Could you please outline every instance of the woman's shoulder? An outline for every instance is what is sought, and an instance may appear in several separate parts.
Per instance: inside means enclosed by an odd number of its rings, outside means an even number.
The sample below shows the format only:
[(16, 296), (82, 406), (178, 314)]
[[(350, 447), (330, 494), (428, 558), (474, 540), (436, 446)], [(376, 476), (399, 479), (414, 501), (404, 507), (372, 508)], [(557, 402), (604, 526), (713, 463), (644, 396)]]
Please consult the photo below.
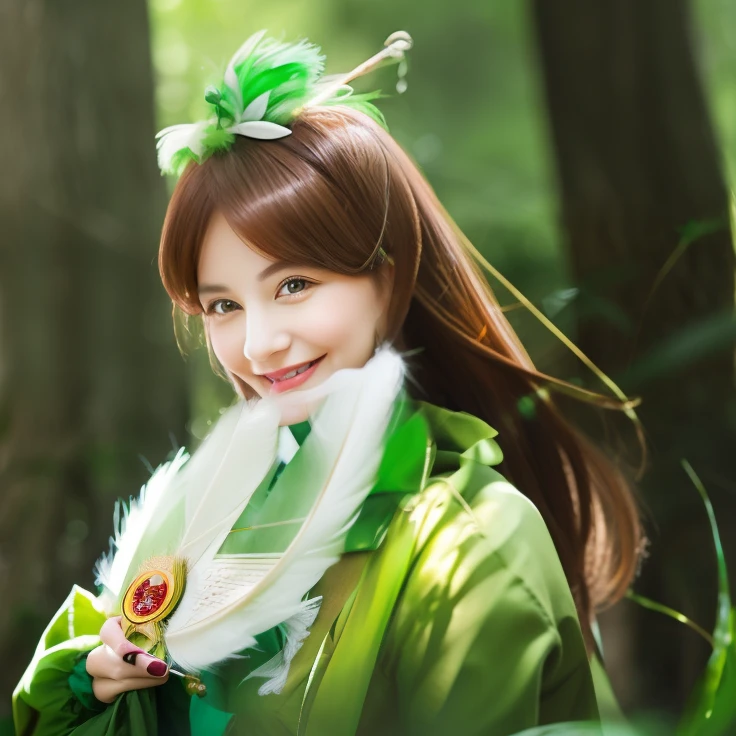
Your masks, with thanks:
[(489, 601), (514, 587), (518, 594), (512, 599), (542, 610), (551, 624), (563, 618), (577, 615), (570, 590), (555, 548), (544, 521), (534, 504), (498, 474), (496, 478), (484, 478), (481, 486), (473, 489), (471, 502), (464, 497), (469, 488), (451, 477), (433, 478), (424, 490), (411, 500), (405, 511), (417, 520), (416, 577), (422, 580), (427, 589), (439, 586), (456, 587), (461, 579), (484, 578)]
[(418, 549), (423, 568), (427, 566), (427, 560), (445, 556), (452, 549), (451, 555), (463, 558), (496, 579), (501, 587), (513, 584), (523, 589), (531, 605), (539, 605), (553, 620), (577, 614), (563, 569), (545, 522), (536, 506), (495, 468), (503, 458), (496, 431), (481, 419), (462, 412), (454, 412), (421, 402), (419, 408), (427, 419), (432, 440), (436, 444), (435, 459), (429, 481), (423, 490), (411, 501), (412, 513), (433, 520), (431, 533), (427, 528), (420, 535)]
[[(495, 469), (501, 457), (494, 430), (477, 418), (433, 408), (427, 412), (431, 438), (436, 442), (436, 461), (425, 486), (408, 500), (395, 522), (397, 530), (412, 528), (415, 549), (392, 617), (386, 657), (389, 664), (395, 663), (398, 686), (411, 697), (407, 709), (409, 723), (422, 725), (422, 733), (440, 733), (478, 713), (478, 733), (512, 733), (542, 722), (598, 719), (598, 713), (587, 655), (572, 596), (548, 529), (537, 507)], [(388, 560), (400, 537), (389, 532)]]

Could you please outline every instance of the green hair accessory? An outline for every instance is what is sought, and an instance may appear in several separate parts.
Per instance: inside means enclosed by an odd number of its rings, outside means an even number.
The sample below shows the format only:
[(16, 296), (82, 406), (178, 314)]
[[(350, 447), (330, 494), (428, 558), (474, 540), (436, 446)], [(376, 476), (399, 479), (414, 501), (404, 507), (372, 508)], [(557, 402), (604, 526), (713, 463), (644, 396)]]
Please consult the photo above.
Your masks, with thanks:
[(405, 54), (412, 46), (412, 38), (402, 30), (391, 35), (382, 50), (347, 74), (324, 76), (324, 57), (317, 46), (304, 41), (288, 44), (265, 36), (266, 31), (262, 30), (249, 37), (228, 63), (221, 87), (207, 86), (204, 100), (212, 107), (213, 115), (204, 121), (167, 127), (157, 134), (158, 163), (162, 173), (180, 175), (191, 160), (201, 163), (215, 152), (229, 149), (238, 135), (261, 140), (272, 140), (291, 135), (289, 125), (307, 108), (340, 104), (361, 110), (385, 127), (384, 117), (371, 101), (381, 96), (379, 92), (355, 94), (348, 82), (386, 63), (399, 63), (398, 93), (405, 90), (406, 59)]

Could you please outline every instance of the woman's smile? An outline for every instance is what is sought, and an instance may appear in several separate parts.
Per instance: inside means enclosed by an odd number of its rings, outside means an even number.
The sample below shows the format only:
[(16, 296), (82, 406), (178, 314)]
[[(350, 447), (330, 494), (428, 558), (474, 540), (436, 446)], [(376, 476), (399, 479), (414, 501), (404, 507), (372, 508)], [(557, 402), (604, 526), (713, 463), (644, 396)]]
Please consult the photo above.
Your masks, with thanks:
[(314, 373), (318, 365), (325, 356), (323, 355), (318, 359), (277, 371), (263, 374), (272, 384), (270, 388), (270, 393), (273, 394), (281, 393), (298, 387), (304, 384)]

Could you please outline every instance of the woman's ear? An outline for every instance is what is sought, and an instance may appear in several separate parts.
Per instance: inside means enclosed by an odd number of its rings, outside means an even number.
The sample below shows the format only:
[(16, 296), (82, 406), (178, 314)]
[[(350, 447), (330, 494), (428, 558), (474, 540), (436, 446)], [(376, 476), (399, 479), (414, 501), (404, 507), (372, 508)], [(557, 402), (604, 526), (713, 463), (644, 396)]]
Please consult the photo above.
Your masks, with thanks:
[(392, 263), (385, 262), (375, 276), (375, 284), (377, 297), (380, 305), (380, 317), (376, 327), (376, 347), (386, 340), (387, 336), (394, 281), (394, 267)]
[(387, 309), (393, 290), (395, 271), (393, 262), (385, 261), (381, 266), (376, 275), (376, 280), (379, 297)]

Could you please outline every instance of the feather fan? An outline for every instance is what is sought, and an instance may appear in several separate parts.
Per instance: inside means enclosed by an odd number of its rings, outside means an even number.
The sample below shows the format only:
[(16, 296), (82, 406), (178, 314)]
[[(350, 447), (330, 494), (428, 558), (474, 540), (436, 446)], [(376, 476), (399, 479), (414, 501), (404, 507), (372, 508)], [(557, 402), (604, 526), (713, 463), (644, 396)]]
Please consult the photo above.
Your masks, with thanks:
[[(317, 388), (279, 396), (280, 405), (296, 401), (316, 403), (326, 397), (313, 419), (309, 443), (309, 477), (296, 480), (302, 486), (278, 492), (312, 493), (315, 500), (306, 519), (285, 552), (268, 555), (231, 555), (216, 557), (219, 545), (217, 536), (191, 567), (184, 596), (168, 622), (164, 643), (175, 662), (191, 671), (199, 671), (227, 658), (254, 644), (256, 635), (290, 620), (299, 634), (289, 642), (288, 660), (295, 653), (315, 611), (315, 600), (303, 601), (304, 597), (342, 553), (347, 532), (356, 519), (366, 497), (372, 488), (382, 455), (384, 437), (396, 397), (401, 387), (404, 371), (403, 362), (396, 353), (384, 348), (362, 368), (339, 371)], [(213, 495), (207, 503), (219, 503)]]
[[(306, 636), (318, 612), (320, 598), (304, 598), (343, 551), (346, 536), (373, 485), (383, 452), (383, 441), (404, 374), (404, 363), (396, 353), (386, 348), (378, 352), (363, 368), (340, 370), (316, 388), (265, 398), (253, 403), (242, 402), (224, 413), (207, 439), (188, 462), (184, 450), (154, 473), (138, 500), (116, 510), (116, 531), (111, 553), (98, 563), (98, 577), (109, 614), (119, 612), (121, 596), (149, 558), (166, 554), (186, 559), (188, 571), (183, 597), (165, 625), (164, 643), (172, 660), (192, 672), (208, 668), (255, 644), (255, 636), (275, 626), (281, 626), (287, 638), (283, 651), (250, 676), (270, 677), (260, 692), (278, 692), (285, 682), (290, 662)], [(311, 506), (287, 547), (264, 554), (217, 554), (224, 540), (252, 496), (274, 466), (278, 453), (288, 460), (296, 448), (287, 428), (278, 429), (281, 412), (298, 403), (308, 408), (313, 428), (303, 447), (308, 474), (283, 472), (274, 490), (288, 498), (300, 494)]]

